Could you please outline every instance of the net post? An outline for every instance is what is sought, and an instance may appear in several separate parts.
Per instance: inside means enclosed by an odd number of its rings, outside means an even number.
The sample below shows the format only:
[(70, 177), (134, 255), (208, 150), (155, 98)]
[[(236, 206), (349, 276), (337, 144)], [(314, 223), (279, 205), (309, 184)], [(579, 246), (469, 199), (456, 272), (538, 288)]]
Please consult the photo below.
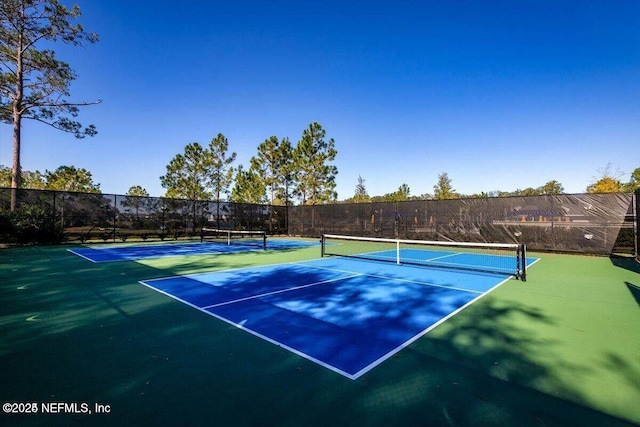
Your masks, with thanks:
[(322, 234), (321, 237), (321, 258), (324, 258), (325, 254), (325, 234)]
[(231, 231), (229, 230), (226, 231), (227, 237), (227, 245), (231, 245)]
[(263, 244), (262, 242), (263, 250), (265, 250), (267, 249), (267, 238), (266, 231), (262, 236)]
[(396, 264), (399, 265), (400, 265), (400, 242), (398, 239), (396, 242)]
[(519, 245), (517, 253), (518, 253), (518, 271), (520, 278), (521, 281), (526, 282), (526, 245), (523, 243)]

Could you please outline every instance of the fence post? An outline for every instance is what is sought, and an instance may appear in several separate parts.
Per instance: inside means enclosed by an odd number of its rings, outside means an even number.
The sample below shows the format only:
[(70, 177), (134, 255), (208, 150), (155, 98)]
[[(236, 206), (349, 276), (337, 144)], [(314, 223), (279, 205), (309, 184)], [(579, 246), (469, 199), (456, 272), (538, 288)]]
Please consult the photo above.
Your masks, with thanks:
[(634, 203), (632, 203), (635, 209), (634, 235), (635, 237), (634, 242), (635, 240), (635, 255), (637, 260), (640, 261), (640, 252), (639, 254), (640, 248), (640, 188), (634, 192)]
[(57, 194), (54, 190), (53, 194), (53, 198), (52, 209), (53, 207), (51, 226), (51, 235), (54, 236), (56, 235), (56, 194)]
[(285, 201), (285, 233), (286, 235), (290, 235), (290, 231), (289, 233), (290, 228), (289, 221), (290, 217), (289, 212), (289, 205), (288, 201), (289, 200)]
[(113, 241), (115, 244), (116, 240), (116, 231), (117, 211), (117, 195), (114, 194), (114, 198), (113, 215)]

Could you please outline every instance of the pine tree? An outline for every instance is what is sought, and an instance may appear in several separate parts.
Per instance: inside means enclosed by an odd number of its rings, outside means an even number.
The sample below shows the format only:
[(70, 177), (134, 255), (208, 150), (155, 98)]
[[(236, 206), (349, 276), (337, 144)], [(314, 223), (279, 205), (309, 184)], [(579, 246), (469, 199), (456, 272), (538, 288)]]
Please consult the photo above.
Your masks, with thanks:
[[(77, 4), (69, 9), (55, 0), (2, 0), (0, 4), (0, 94), (0, 120), (13, 125), (13, 164), (11, 174), (11, 186), (14, 190), (20, 187), (21, 175), (22, 119), (30, 119), (73, 134), (78, 138), (97, 134), (95, 127), (91, 125), (83, 129), (81, 124), (75, 120), (78, 115), (79, 107), (96, 104), (101, 101), (85, 102), (72, 102), (68, 100), (70, 84), (77, 76), (67, 63), (57, 59), (50, 45), (59, 42), (81, 47), (85, 42), (94, 44), (98, 39), (97, 34), (88, 32), (79, 24), (74, 25), (70, 22), (81, 15)], [(11, 210), (15, 209), (15, 190), (11, 197)]]
[(444, 172), (438, 175), (438, 180), (437, 184), (433, 186), (434, 192), (434, 199), (454, 199), (459, 198), (452, 186), (451, 181), (446, 172)]
[(231, 165), (235, 160), (237, 154), (233, 152), (227, 157), (227, 152), (229, 144), (227, 138), (220, 132), (216, 138), (212, 139), (209, 145), (209, 151), (205, 159), (209, 162), (207, 165), (208, 183), (211, 187), (215, 202), (220, 203), (222, 194), (228, 194), (231, 185), (233, 181), (234, 169)]
[(357, 203), (361, 203), (370, 201), (370, 198), (367, 192), (366, 188), (364, 184), (366, 182), (365, 181), (359, 174), (358, 179), (358, 183), (356, 186), (356, 188), (354, 196), (352, 200), (352, 202)]
[(282, 182), (282, 175), (281, 166), (282, 162), (281, 153), (281, 146), (280, 142), (276, 136), (271, 136), (258, 146), (258, 154), (251, 159), (251, 168), (258, 173), (258, 176), (262, 178), (264, 185), (269, 193), (270, 204), (274, 204), (278, 189)]
[(336, 157), (335, 143), (333, 139), (325, 140), (326, 132), (319, 123), (314, 122), (304, 131), (301, 139), (294, 150), (294, 159), (297, 175), (297, 184), (296, 191), (303, 204), (309, 204), (313, 205), (336, 199), (337, 195), (334, 190), (336, 186), (335, 179), (338, 172), (336, 166), (330, 164)]
[(47, 171), (45, 172), (46, 188), (52, 190), (73, 192), (96, 193), (100, 193), (99, 184), (93, 184), (92, 174), (87, 170), (83, 168), (79, 169), (73, 166), (60, 166), (53, 172)]
[(211, 192), (207, 190), (207, 185), (209, 178), (210, 153), (205, 152), (205, 149), (197, 142), (186, 145), (183, 154), (179, 154), (174, 157), (166, 167), (167, 171), (165, 175), (160, 177), (161, 185), (167, 189), (165, 196), (169, 198), (180, 198), (192, 200), (206, 200), (211, 198)]
[(242, 203), (261, 204), (265, 202), (265, 184), (257, 171), (251, 168), (245, 171), (241, 164), (237, 170), (235, 177), (235, 184), (232, 190), (230, 200), (236, 203)]

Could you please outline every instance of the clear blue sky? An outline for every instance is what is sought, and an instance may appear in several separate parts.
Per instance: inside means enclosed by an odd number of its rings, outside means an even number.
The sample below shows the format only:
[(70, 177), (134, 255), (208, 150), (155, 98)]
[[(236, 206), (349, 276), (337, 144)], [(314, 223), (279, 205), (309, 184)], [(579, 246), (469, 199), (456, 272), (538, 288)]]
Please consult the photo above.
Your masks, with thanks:
[[(104, 193), (125, 193), (132, 185), (141, 185), (154, 197), (165, 194), (159, 179), (171, 159), (193, 141), (205, 145), (219, 133), (223, 133), (238, 156), (236, 164), (248, 165), (259, 143), (273, 134), (297, 142), (310, 122), (319, 121), (336, 144), (339, 200), (352, 196), (360, 174), (370, 195), (384, 195), (407, 183), (413, 196), (432, 192), (439, 173), (447, 172), (456, 191), (466, 194), (540, 186), (554, 178), (563, 184), (566, 192), (582, 192), (609, 163), (624, 182), (640, 163), (640, 0), (595, 1), (519, 0), (382, 1), (286, 0), (261, 1), (79, 0), (84, 28), (99, 33), (100, 42), (83, 48), (57, 48), (59, 57), (69, 63), (79, 76), (71, 88), (74, 101), (103, 99), (102, 104), (81, 110), (80, 122), (96, 125), (99, 135), (82, 141), (30, 121), (23, 126), (22, 169), (45, 171), (65, 164), (88, 169)], [(11, 127), (0, 124), (0, 164), (11, 165)]]

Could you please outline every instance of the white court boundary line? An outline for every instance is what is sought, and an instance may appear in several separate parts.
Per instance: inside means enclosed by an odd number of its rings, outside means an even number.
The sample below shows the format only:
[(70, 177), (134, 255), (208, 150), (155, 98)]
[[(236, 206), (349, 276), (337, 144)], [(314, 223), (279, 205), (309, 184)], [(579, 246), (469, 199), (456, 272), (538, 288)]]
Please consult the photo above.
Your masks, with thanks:
[[(371, 278), (390, 280), (408, 283), (412, 283), (427, 286), (439, 288), (450, 289), (464, 292), (480, 294), (484, 292), (469, 289), (437, 284), (428, 282), (409, 279), (398, 278), (381, 275), (365, 273), (359, 274), (366, 277), (373, 277)], [(304, 266), (314, 268), (332, 271), (344, 273), (354, 273), (353, 271), (347, 270), (338, 269), (329, 267), (324, 267), (306, 264), (303, 262), (299, 263)], [(510, 279), (511, 277), (506, 278)]]
[[(67, 251), (87, 260), (94, 263), (100, 263), (121, 262), (130, 261), (135, 262), (174, 257), (185, 256), (199, 256), (214, 255), (234, 253), (234, 251), (229, 251), (212, 249), (206, 252), (177, 253), (173, 253), (136, 258), (120, 257), (116, 259), (96, 260), (83, 255), (68, 247)], [(107, 246), (85, 247), (76, 249), (86, 249), (109, 254), (117, 254), (117, 250), (131, 248), (150, 248), (174, 246), (201, 245), (221, 245), (214, 242), (180, 242), (154, 243), (156, 242), (145, 245), (131, 244), (132, 245)], [(254, 250), (250, 249), (245, 252), (250, 252)]]
[(247, 332), (261, 339), (293, 353), (294, 354), (310, 361), (339, 374), (353, 380), (358, 378), (334, 366), (283, 343), (244, 326), (240, 323), (236, 322), (188, 302), (171, 294), (140, 281), (141, 284), (155, 291), (165, 295), (175, 300), (185, 304), (205, 314), (213, 317), (224, 322), (225, 323)]
[(68, 248), (67, 251), (75, 255), (80, 257), (93, 263), (98, 263), (98, 261), (92, 259), (79, 253), (74, 251), (74, 250)]
[[(242, 267), (233, 269), (191, 274), (183, 276), (178, 275), (170, 277), (139, 281), (140, 284), (229, 324), (302, 357), (352, 380), (357, 379), (416, 341), (438, 326), (490, 293), (506, 282), (512, 279), (512, 276), (507, 277), (488, 290), (484, 292), (411, 280), (372, 274), (359, 273), (352, 271), (306, 264), (307, 261), (301, 261), (251, 267)], [(234, 303), (319, 285), (345, 280), (349, 280), (356, 277), (370, 277), (378, 279), (411, 283), (462, 292), (477, 294), (477, 296), (465, 304), (434, 323), (380, 357), (354, 374), (349, 373), (279, 341), (246, 327), (242, 323), (238, 323), (207, 310), (209, 309)], [(346, 276), (318, 282), (247, 297), (208, 306), (201, 307), (153, 286), (146, 282), (152, 282), (186, 277), (208, 286), (217, 286), (212, 284), (194, 279), (193, 276), (217, 274), (222, 274), (234, 271), (251, 270), (281, 266), (285, 265), (300, 266), (307, 268), (326, 270), (351, 274)], [(322, 322), (322, 319), (315, 319)], [(342, 326), (333, 324), (338, 327)]]
[(441, 319), (392, 350), (382, 356), (353, 375), (352, 379), (356, 379), (374, 368), (416, 341), (438, 326), (476, 302), (512, 278), (508, 277), (485, 292), (478, 295), (478, 296)]
[(349, 276), (340, 277), (323, 281), (306, 284), (293, 287), (251, 296), (229, 301), (202, 307), (204, 309), (216, 308), (221, 306), (228, 305), (253, 299), (258, 299), (264, 297), (275, 295), (289, 291), (293, 291), (310, 287), (321, 285), (338, 281), (345, 280), (361, 276), (364, 276), (361, 274), (354, 274)]

